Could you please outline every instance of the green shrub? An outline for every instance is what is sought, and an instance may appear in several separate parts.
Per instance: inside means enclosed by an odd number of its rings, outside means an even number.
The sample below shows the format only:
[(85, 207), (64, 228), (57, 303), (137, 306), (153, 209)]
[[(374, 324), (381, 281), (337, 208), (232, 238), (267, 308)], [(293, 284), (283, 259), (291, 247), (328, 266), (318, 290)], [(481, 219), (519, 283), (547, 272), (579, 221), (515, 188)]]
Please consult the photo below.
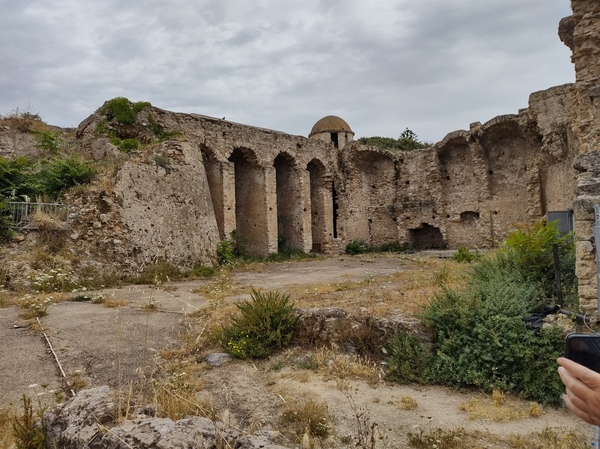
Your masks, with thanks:
[(554, 263), (552, 246), (557, 245), (561, 267), (561, 278), (566, 291), (571, 292), (577, 289), (577, 279), (575, 275), (575, 257), (574, 240), (571, 234), (561, 235), (556, 221), (547, 223), (544, 219), (532, 225), (521, 226), (509, 233), (502, 247), (501, 251), (508, 253), (509, 257), (513, 260), (525, 279), (539, 286), (543, 294), (547, 297), (556, 297), (556, 291)]
[(349, 243), (346, 246), (345, 250), (346, 254), (353, 255), (363, 254), (364, 253), (368, 251), (367, 245), (366, 245), (364, 241), (360, 240), (354, 240)]
[(63, 154), (51, 159), (42, 161), (38, 175), (42, 194), (55, 198), (65, 189), (77, 185), (89, 183), (94, 178), (96, 171), (91, 161), (83, 161), (80, 156), (76, 154), (69, 156)]
[(140, 144), (137, 139), (133, 138), (129, 138), (121, 141), (117, 144), (118, 147), (121, 152), (125, 153), (129, 153), (129, 152), (138, 150), (140, 146)]
[(477, 250), (475, 253), (471, 253), (467, 247), (460, 246), (457, 251), (452, 257), (452, 259), (458, 262), (462, 262), (471, 263), (480, 259), (481, 257), (480, 253)]
[[(44, 415), (45, 409), (41, 409), (36, 412), (33, 408), (31, 400), (27, 395), (22, 394), (23, 411), (23, 415), (14, 419), (12, 423), (13, 431), (13, 435), (15, 439), (15, 447), (18, 449), (44, 449), (46, 440), (43, 427), (44, 421)], [(35, 422), (39, 419), (40, 423)]]
[(48, 151), (52, 154), (56, 154), (67, 149), (72, 146), (66, 140), (62, 138), (60, 130), (56, 132), (48, 131), (34, 131), (34, 133), (38, 142), (37, 146), (41, 149)]
[(469, 282), (464, 291), (456, 291), (445, 286), (428, 304), (421, 316), (425, 324), (435, 331), (434, 349), (436, 355), (427, 375), (436, 381), (458, 387), (474, 386), (489, 391), (496, 389), (513, 392), (541, 402), (558, 402), (563, 388), (556, 372), (555, 361), (562, 351), (564, 340), (559, 331), (543, 330), (536, 334), (528, 329), (523, 319), (540, 307), (540, 290), (538, 285), (525, 278), (514, 252), (499, 252), (496, 256), (484, 258), (475, 264)]
[(32, 160), (25, 156), (13, 158), (8, 158), (0, 156), (0, 197), (9, 198), (17, 198), (21, 195), (32, 195), (36, 193), (39, 188), (35, 182), (35, 178), (32, 174), (36, 167), (36, 163)]
[(116, 120), (118, 123), (126, 125), (131, 125), (135, 123), (138, 113), (146, 107), (151, 106), (150, 102), (143, 102), (131, 103), (126, 97), (117, 97), (106, 102), (100, 110), (101, 113), (106, 115), (110, 118)]
[(389, 368), (388, 373), (389, 378), (400, 383), (409, 383), (413, 382), (422, 383), (427, 380), (427, 374), (433, 361), (433, 355), (429, 347), (415, 336), (411, 335), (404, 331), (400, 331), (395, 333), (393, 337), (386, 347), (388, 355), (387, 360)]
[(294, 306), (289, 301), (289, 296), (278, 292), (261, 293), (253, 289), (251, 295), (251, 300), (236, 304), (241, 313), (238, 317), (232, 318), (231, 326), (223, 327), (221, 341), (225, 350), (235, 358), (264, 358), (269, 356), (273, 350), (284, 347), (290, 344), (298, 325), (299, 320), (294, 311)]
[(233, 267), (235, 264), (234, 246), (234, 242), (230, 240), (223, 240), (218, 243), (217, 248), (217, 261), (219, 265), (224, 266)]
[[(0, 242), (4, 241), (10, 237), (12, 233), (12, 229), (13, 223), (11, 219), (11, 215), (7, 212), (5, 201), (4, 202), (0, 196)], [(0, 287), (4, 284), (0, 281)]]

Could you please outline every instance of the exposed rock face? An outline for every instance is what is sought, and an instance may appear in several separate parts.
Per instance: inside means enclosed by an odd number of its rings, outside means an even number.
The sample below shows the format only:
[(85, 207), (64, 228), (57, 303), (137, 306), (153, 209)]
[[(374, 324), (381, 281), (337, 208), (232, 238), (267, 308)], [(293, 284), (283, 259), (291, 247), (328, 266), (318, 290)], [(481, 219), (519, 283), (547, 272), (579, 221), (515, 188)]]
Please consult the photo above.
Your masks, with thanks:
[[(183, 142), (169, 142), (161, 145), (155, 153), (154, 160), (142, 164), (127, 162), (119, 172), (114, 194), (121, 207), (122, 222), (128, 231), (128, 239), (138, 263), (144, 265), (160, 260), (168, 260), (177, 266), (192, 267), (195, 263), (210, 264), (214, 262), (216, 256), (215, 252), (219, 239), (217, 224), (212, 206), (206, 173), (198, 150)], [(165, 166), (157, 165), (156, 160)]]
[(79, 449), (84, 447), (94, 449), (160, 448), (168, 449), (173, 448), (204, 449), (219, 447), (234, 447), (238, 449), (284, 449), (284, 447), (273, 443), (271, 439), (277, 435), (266, 433), (252, 437), (242, 436), (239, 432), (219, 426), (209, 419), (198, 417), (192, 417), (175, 421), (165, 418), (142, 417), (124, 422), (118, 426), (113, 425), (117, 415), (117, 405), (109, 388), (107, 386), (80, 391), (77, 396), (62, 406), (46, 414), (46, 431), (47, 447), (59, 447), (63, 449)]

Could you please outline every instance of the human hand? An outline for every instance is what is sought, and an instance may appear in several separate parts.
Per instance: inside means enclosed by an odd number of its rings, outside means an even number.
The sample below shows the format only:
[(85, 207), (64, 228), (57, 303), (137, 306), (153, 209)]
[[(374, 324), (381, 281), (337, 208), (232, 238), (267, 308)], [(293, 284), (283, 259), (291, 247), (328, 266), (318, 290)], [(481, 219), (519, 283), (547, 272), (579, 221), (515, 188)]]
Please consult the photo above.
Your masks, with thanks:
[(562, 396), (566, 405), (574, 414), (590, 424), (596, 425), (600, 425), (600, 374), (593, 371), (571, 360), (561, 357), (557, 361), (560, 366), (558, 369), (559, 374), (566, 387), (566, 394)]

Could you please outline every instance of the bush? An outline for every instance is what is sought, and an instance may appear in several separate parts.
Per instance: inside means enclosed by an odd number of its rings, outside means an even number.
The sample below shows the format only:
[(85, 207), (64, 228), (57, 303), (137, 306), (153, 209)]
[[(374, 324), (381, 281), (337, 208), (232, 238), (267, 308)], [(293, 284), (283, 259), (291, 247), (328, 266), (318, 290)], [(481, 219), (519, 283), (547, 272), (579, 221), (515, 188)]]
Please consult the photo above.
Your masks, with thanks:
[(346, 246), (345, 250), (346, 254), (353, 255), (363, 254), (364, 253), (368, 251), (368, 248), (364, 241), (360, 240), (354, 240), (349, 243)]
[(230, 240), (223, 240), (218, 243), (217, 248), (217, 261), (219, 265), (224, 266), (233, 267), (235, 264), (234, 246), (234, 242)]
[(105, 103), (100, 110), (100, 112), (117, 121), (118, 123), (126, 125), (131, 125), (135, 123), (138, 114), (142, 109), (152, 105), (148, 102), (143, 102), (131, 103), (126, 97), (117, 97), (110, 100)]
[(88, 183), (94, 178), (96, 171), (91, 161), (83, 161), (79, 155), (68, 156), (63, 154), (53, 158), (42, 162), (38, 174), (41, 193), (51, 197), (56, 198), (64, 189), (78, 185)]
[(558, 228), (557, 222), (546, 223), (544, 219), (532, 225), (520, 226), (509, 234), (501, 249), (507, 256), (513, 260), (516, 266), (526, 280), (538, 286), (545, 297), (556, 297), (556, 288), (553, 251), (552, 246), (557, 244), (561, 268), (561, 276), (565, 291), (570, 292), (577, 289), (577, 279), (575, 275), (575, 257), (574, 240), (572, 234), (561, 235)]
[(299, 320), (294, 311), (294, 306), (289, 301), (289, 296), (278, 292), (261, 293), (253, 289), (251, 295), (251, 300), (236, 304), (242, 315), (232, 318), (231, 326), (223, 327), (221, 341), (225, 350), (234, 357), (243, 359), (248, 358), (264, 358), (269, 356), (273, 350), (288, 346), (291, 342), (298, 325)]
[(452, 257), (452, 259), (458, 262), (462, 262), (471, 263), (480, 259), (481, 257), (480, 253), (477, 250), (475, 253), (471, 253), (467, 247), (460, 246), (457, 251)]
[(469, 282), (464, 291), (452, 290), (446, 286), (429, 302), (422, 315), (423, 322), (435, 331), (434, 347), (436, 355), (428, 374), (432, 379), (457, 387), (475, 386), (490, 392), (493, 388), (503, 391), (511, 391), (541, 402), (558, 402), (563, 388), (556, 371), (555, 360), (561, 354), (564, 342), (560, 331), (543, 330), (536, 334), (527, 329), (524, 318), (540, 307), (540, 292), (539, 285), (526, 278), (514, 251), (501, 251), (494, 257), (484, 258), (474, 266)]
[(420, 383), (427, 381), (427, 374), (433, 361), (433, 355), (429, 347), (416, 337), (411, 335), (404, 331), (400, 331), (395, 333), (393, 337), (386, 347), (388, 355), (387, 361), (389, 366), (388, 375), (389, 378), (400, 383), (409, 383), (413, 382)]

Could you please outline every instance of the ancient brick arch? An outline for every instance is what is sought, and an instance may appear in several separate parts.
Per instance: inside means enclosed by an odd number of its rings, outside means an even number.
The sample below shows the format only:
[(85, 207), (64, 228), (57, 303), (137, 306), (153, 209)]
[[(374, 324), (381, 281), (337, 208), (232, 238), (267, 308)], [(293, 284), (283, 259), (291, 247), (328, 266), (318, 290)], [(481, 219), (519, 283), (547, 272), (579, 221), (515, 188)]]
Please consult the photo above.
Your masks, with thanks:
[(234, 191), (229, 195), (233, 201), (235, 214), (235, 228), (237, 235), (241, 237), (251, 253), (256, 255), (265, 256), (275, 251), (277, 246), (276, 235), (276, 222), (274, 218), (276, 211), (276, 201), (272, 192), (272, 187), (275, 183), (274, 167), (263, 167), (258, 164), (258, 159), (253, 151), (247, 148), (235, 148), (228, 159), (233, 165), (233, 179)]
[(306, 176), (298, 165), (296, 159), (286, 152), (281, 152), (274, 160), (273, 166), (275, 170), (277, 207), (277, 233), (279, 246), (283, 244), (294, 250), (307, 251), (311, 249), (312, 245), (309, 234), (310, 222), (304, 219), (309, 217), (307, 212), (308, 198), (304, 191), (306, 184)]

